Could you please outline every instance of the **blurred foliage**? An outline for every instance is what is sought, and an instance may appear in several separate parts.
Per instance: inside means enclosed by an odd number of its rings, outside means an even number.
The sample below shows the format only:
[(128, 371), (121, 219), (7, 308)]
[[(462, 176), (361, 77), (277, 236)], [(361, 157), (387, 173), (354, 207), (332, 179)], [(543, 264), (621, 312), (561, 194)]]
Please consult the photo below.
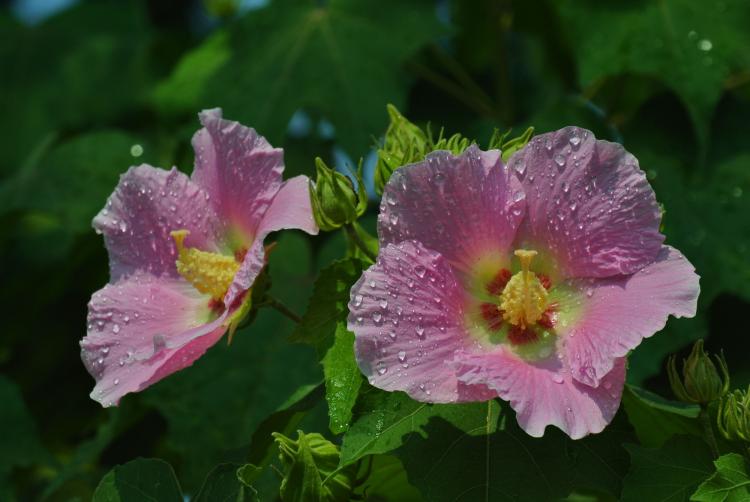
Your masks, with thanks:
[[(646, 1), (394, 0), (271, 0), (257, 9), (238, 1), (82, 0), (37, 24), (25, 25), (9, 7), (0, 7), (0, 150), (0, 251), (4, 332), (0, 346), (0, 500), (115, 500), (136, 500), (146, 492), (159, 500), (275, 500), (279, 495), (281, 466), (270, 433), (320, 432), (341, 448), (340, 468), (356, 469), (356, 497), (375, 500), (551, 499), (569, 496), (601, 500), (654, 500), (672, 494), (673, 500), (720, 500), (715, 493), (741, 498), (746, 468), (735, 445), (719, 444), (722, 456), (715, 461), (700, 437), (697, 409), (658, 396), (671, 396), (664, 362), (671, 352), (686, 356), (693, 341), (704, 336), (710, 352), (724, 348), (734, 387), (750, 383), (745, 317), (750, 301), (750, 35), (750, 6), (745, 0), (722, 0), (712, 5), (691, 0)], [(222, 106), (226, 117), (251, 125), (284, 150), (288, 175), (315, 173), (315, 156), (339, 170), (391, 145), (382, 139), (388, 125), (387, 103), (393, 103), (417, 128), (490, 144), (497, 129), (518, 137), (531, 125), (537, 134), (571, 124), (589, 128), (600, 138), (621, 142), (638, 158), (665, 209), (664, 228), (668, 243), (684, 251), (702, 277), (698, 318), (672, 321), (631, 354), (623, 409), (604, 433), (575, 442), (552, 430), (541, 440), (525, 436), (506, 407), (496, 402), (455, 406), (427, 405), (371, 388), (356, 370), (345, 324), (349, 286), (359, 277), (365, 257), (352, 254), (343, 232), (312, 238), (293, 233), (280, 236), (269, 265), (273, 294), (304, 318), (298, 327), (275, 312), (265, 310), (228, 345), (219, 343), (191, 367), (106, 411), (87, 397), (93, 385), (78, 356), (89, 296), (107, 281), (106, 251), (89, 223), (128, 166), (143, 163), (189, 171), (194, 158), (189, 143), (199, 109)], [(377, 204), (372, 203), (355, 231), (362, 240), (372, 233)]]

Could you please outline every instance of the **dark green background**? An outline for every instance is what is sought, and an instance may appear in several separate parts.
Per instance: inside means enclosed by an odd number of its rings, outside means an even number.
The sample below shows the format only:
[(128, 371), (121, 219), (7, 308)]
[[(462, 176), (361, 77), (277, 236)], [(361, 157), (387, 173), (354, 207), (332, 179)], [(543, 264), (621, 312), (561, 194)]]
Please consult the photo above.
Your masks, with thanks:
[[(236, 12), (233, 0), (190, 1), (81, 2), (31, 27), (20, 22), (6, 4), (0, 14), (0, 276), (3, 327), (0, 337), (0, 500), (87, 500), (106, 471), (137, 456), (165, 458), (173, 465), (185, 493), (195, 493), (210, 469), (221, 461), (241, 460), (255, 427), (299, 387), (323, 378), (313, 349), (286, 343), (292, 324), (274, 312), (262, 311), (254, 324), (237, 334), (231, 348), (222, 342), (190, 368), (105, 411), (87, 396), (94, 383), (79, 360), (78, 340), (85, 334), (86, 301), (108, 280), (106, 251), (89, 223), (128, 166), (141, 163), (192, 170), (191, 134), (198, 128), (196, 113), (203, 108), (223, 106), (225, 116), (252, 126), (286, 151), (287, 174), (314, 173), (314, 155), (343, 166), (342, 151), (355, 161), (367, 156), (387, 125), (386, 103), (393, 103), (412, 121), (487, 142), (494, 128), (521, 130), (532, 124), (538, 133), (574, 124), (589, 128), (599, 137), (621, 142), (639, 159), (665, 209), (664, 229), (669, 243), (681, 249), (697, 267), (703, 289), (697, 319), (670, 321), (666, 329), (640, 346), (631, 357), (629, 380), (670, 397), (663, 359), (705, 336), (710, 350), (724, 349), (736, 387), (749, 382), (750, 248), (750, 3), (740, 0), (706, 3), (695, 0), (625, 1), (319, 1), (272, 0), (266, 8)], [(302, 313), (319, 269), (345, 252), (341, 235), (324, 235), (315, 239), (292, 233), (281, 236), (270, 263), (274, 294)], [(324, 402), (306, 420), (308, 431), (327, 429)], [(309, 127), (287, 127), (296, 111), (304, 111)], [(135, 144), (144, 148), (141, 157), (130, 155)], [(376, 202), (365, 219), (372, 226)]]

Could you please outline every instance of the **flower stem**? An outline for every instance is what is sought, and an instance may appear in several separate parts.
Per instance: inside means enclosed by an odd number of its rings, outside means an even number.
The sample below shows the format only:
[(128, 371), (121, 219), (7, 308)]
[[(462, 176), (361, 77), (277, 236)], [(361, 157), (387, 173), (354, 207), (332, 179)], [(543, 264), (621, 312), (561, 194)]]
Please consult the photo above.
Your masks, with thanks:
[(275, 298), (267, 294), (265, 300), (263, 303), (264, 306), (268, 306), (273, 308), (291, 320), (298, 324), (302, 322), (302, 318), (291, 310), (285, 305), (281, 302)]
[(374, 263), (377, 259), (377, 256), (373, 254), (359, 235), (357, 231), (352, 224), (343, 225), (347, 235), (351, 240), (363, 253), (366, 256)]
[(708, 444), (715, 459), (720, 456), (717, 442), (714, 434), (712, 425), (707, 406), (701, 404), (701, 409), (698, 418), (700, 424), (703, 430), (704, 438)]

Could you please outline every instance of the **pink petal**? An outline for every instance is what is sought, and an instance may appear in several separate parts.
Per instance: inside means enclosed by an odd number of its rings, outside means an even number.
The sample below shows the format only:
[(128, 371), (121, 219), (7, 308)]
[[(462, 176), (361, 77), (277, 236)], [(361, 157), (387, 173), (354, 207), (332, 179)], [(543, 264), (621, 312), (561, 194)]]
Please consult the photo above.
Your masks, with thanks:
[(565, 340), (564, 349), (574, 379), (591, 386), (597, 386), (603, 377), (610, 372), (616, 358), (624, 356), (644, 339), (663, 329), (670, 314), (676, 317), (692, 317), (696, 314), (697, 299), (700, 291), (699, 278), (693, 267), (680, 252), (670, 246), (663, 246), (654, 262), (631, 276), (610, 278), (587, 281), (578, 281), (577, 287), (581, 290), (581, 312), (579, 320), (568, 330), (560, 331)]
[(207, 201), (207, 194), (185, 175), (174, 168), (168, 171), (143, 165), (132, 167), (122, 175), (118, 184), (105, 206), (93, 220), (93, 226), (97, 232), (102, 233), (109, 253), (111, 280), (115, 281), (138, 270), (148, 271), (156, 275), (178, 276), (175, 266), (176, 254), (174, 242), (169, 232), (186, 228), (190, 232), (185, 245), (210, 251), (215, 249), (216, 233), (220, 227), (215, 214)]
[(665, 237), (659, 231), (661, 213), (654, 194), (636, 158), (624, 150), (621, 145), (595, 139), (590, 131), (574, 127), (568, 127), (558, 131), (538, 136), (510, 159), (509, 164), (522, 181), (526, 193), (527, 215), (519, 245), (537, 246), (553, 254), (566, 277), (600, 277), (633, 273), (654, 260)]
[(485, 400), (493, 396), (481, 385), (461, 385), (457, 380), (454, 370), (447, 362), (452, 361), (454, 351), (465, 348), (470, 342), (463, 325), (463, 292), (448, 261), (438, 253), (427, 249), (416, 241), (405, 241), (399, 244), (390, 244), (381, 249), (377, 263), (369, 268), (352, 288), (348, 328), (355, 333), (355, 353), (360, 368), (372, 385), (388, 391), (403, 390), (414, 399), (425, 402), (451, 402)]
[(204, 127), (195, 133), (192, 141), (196, 156), (195, 166), (192, 179), (208, 192), (219, 216), (230, 222), (232, 227), (243, 234), (249, 244), (255, 236), (262, 219), (282, 185), (283, 161), (283, 150), (273, 147), (253, 129), (232, 121), (223, 120), (220, 108), (200, 112), (200, 120)]
[(509, 403), (516, 412), (519, 425), (531, 436), (540, 437), (544, 434), (546, 426), (554, 425), (574, 439), (582, 438), (588, 434), (601, 432), (613, 418), (618, 409), (624, 384), (626, 362), (624, 358), (616, 359), (614, 369), (603, 378), (601, 387), (593, 388), (574, 381), (558, 359), (553, 357), (543, 361), (535, 362), (525, 361), (501, 348), (494, 353), (476, 354), (460, 353), (456, 356), (459, 378), (470, 385), (484, 384)]
[(92, 296), (89, 306), (87, 336), (81, 341), (82, 361), (97, 383), (90, 396), (105, 406), (116, 405), (122, 396), (128, 393), (140, 391), (170, 374), (190, 365), (221, 337), (226, 330), (224, 324), (227, 312), (210, 322), (208, 304), (210, 298), (199, 293), (185, 281), (164, 277), (159, 278), (143, 273), (137, 273), (113, 284), (109, 284)]
[(271, 232), (283, 229), (300, 229), (312, 235), (318, 234), (318, 228), (313, 218), (309, 190), (309, 179), (305, 176), (297, 176), (284, 182), (262, 219), (253, 243), (247, 253), (224, 299), (225, 305), (232, 305), (239, 296), (251, 287), (253, 283), (265, 265), (265, 256), (264, 239)]
[(520, 184), (502, 163), (499, 151), (483, 152), (473, 145), (458, 157), (444, 151), (431, 153), (425, 161), (400, 168), (392, 176), (385, 188), (380, 208), (378, 229), (381, 245), (412, 239), (422, 242), (425, 247), (439, 252), (461, 272), (472, 272), (478, 259), (492, 252), (506, 261), (519, 223), (523, 216), (524, 195)]

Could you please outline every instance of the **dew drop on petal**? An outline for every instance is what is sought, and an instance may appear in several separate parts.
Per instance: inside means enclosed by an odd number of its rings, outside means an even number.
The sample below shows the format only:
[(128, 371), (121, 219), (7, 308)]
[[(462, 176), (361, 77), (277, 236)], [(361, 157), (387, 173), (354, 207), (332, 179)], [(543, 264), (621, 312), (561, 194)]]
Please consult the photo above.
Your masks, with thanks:
[(558, 153), (554, 156), (554, 160), (556, 164), (560, 167), (563, 167), (565, 164), (565, 158), (562, 154)]

